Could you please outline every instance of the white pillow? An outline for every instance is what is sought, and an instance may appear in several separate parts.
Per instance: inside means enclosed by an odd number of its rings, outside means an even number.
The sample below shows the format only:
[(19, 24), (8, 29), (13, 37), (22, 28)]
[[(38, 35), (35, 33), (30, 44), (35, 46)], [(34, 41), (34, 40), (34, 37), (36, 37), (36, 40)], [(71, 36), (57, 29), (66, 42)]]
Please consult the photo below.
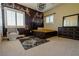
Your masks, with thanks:
[(42, 27), (38, 27), (38, 30), (43, 29)]

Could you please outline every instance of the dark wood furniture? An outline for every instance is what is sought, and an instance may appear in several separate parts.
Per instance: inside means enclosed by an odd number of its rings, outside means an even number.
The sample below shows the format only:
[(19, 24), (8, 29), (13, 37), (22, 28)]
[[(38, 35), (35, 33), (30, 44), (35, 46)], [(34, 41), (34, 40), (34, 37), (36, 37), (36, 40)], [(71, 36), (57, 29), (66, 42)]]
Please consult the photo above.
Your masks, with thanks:
[(53, 31), (51, 30), (49, 31), (45, 30), (47, 31), (43, 30), (45, 31), (38, 30), (34, 30), (36, 31), (32, 31), (34, 36), (38, 37), (42, 39), (46, 39), (57, 35), (57, 31)]
[(79, 40), (79, 27), (58, 27), (58, 35), (59, 37), (63, 37), (72, 39)]
[[(79, 14), (68, 15), (63, 17), (63, 21), (62, 21), (62, 27), (58, 27), (58, 35), (60, 37), (70, 38), (71, 39), (79, 40)], [(67, 24), (65, 23), (65, 21), (68, 22), (67, 20), (71, 21), (71, 24), (70, 24), (70, 21), (69, 24)], [(74, 17), (76, 17), (75, 19)], [(66, 25), (63, 24), (66, 24)], [(75, 23), (75, 22), (77, 22)], [(69, 24), (70, 24), (70, 25)], [(72, 25), (71, 25), (72, 24)], [(75, 25), (76, 24), (76, 25)], [(67, 26), (66, 25), (67, 25)]]
[(24, 28), (19, 28), (17, 29), (19, 33), (19, 35), (22, 35), (29, 36), (33, 34), (30, 32), (31, 31)]

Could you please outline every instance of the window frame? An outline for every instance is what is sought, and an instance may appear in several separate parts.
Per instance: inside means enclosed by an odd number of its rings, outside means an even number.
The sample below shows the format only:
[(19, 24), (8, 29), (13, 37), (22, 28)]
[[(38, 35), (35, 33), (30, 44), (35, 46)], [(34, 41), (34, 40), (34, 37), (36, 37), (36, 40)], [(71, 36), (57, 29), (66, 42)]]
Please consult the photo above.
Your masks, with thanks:
[[(20, 11), (16, 10), (16, 24), (17, 28), (24, 28), (25, 26), (25, 13), (22, 11)], [(23, 26), (17, 26), (17, 13), (19, 13), (23, 14)]]
[(3, 26), (2, 15), (2, 8), (1, 7), (2, 7), (0, 3), (0, 12), (1, 14), (0, 13), (1, 17), (0, 19), (1, 19), (0, 23), (1, 22), (0, 28), (1, 26), (0, 31), (0, 35), (4, 36), (3, 35)]
[[(54, 22), (54, 15), (52, 13), (51, 15), (47, 15), (45, 18), (45, 23), (49, 24)], [(53, 17), (52, 21), (53, 20), (51, 23), (50, 18), (52, 15)], [(46, 21), (47, 16), (49, 18), (49, 22)]]
[[(5, 28), (24, 28), (25, 26), (25, 12), (13, 9), (12, 8), (4, 7), (4, 12), (5, 24)], [(10, 10), (15, 12), (15, 26), (8, 26), (7, 23), (7, 10)], [(17, 12), (22, 13), (23, 13), (24, 17), (23, 15), (23, 26), (17, 26)]]
[[(4, 19), (5, 23), (5, 28), (13, 28), (11, 27), (15, 28), (15, 26), (8, 26), (7, 23), (7, 10), (14, 11), (16, 10), (10, 8), (4, 7), (4, 15), (5, 21)], [(16, 17), (16, 16), (15, 15), (15, 17)]]

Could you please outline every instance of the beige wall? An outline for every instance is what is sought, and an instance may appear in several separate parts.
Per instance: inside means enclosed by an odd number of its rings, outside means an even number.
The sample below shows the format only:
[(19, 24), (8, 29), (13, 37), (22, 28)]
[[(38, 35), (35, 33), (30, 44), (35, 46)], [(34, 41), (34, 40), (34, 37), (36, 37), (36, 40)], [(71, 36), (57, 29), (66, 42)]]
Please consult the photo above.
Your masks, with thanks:
[(71, 15), (74, 14), (79, 13), (79, 4), (75, 4), (77, 3), (73, 4), (69, 3), (70, 4), (62, 4), (44, 13), (44, 16), (46, 16), (50, 14), (56, 13), (54, 18), (54, 22), (52, 24), (48, 24), (44, 23), (44, 27), (46, 28), (50, 28), (56, 30), (58, 30), (58, 27), (61, 27), (62, 25), (63, 16)]

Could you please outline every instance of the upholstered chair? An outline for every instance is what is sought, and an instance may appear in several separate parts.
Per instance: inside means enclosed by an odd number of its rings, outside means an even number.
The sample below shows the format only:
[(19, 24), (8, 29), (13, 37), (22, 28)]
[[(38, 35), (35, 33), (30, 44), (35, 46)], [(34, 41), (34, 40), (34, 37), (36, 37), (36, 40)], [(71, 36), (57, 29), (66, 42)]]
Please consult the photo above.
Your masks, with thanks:
[(7, 36), (9, 39), (10, 40), (16, 40), (16, 39), (18, 36), (18, 32), (16, 28), (7, 28)]

